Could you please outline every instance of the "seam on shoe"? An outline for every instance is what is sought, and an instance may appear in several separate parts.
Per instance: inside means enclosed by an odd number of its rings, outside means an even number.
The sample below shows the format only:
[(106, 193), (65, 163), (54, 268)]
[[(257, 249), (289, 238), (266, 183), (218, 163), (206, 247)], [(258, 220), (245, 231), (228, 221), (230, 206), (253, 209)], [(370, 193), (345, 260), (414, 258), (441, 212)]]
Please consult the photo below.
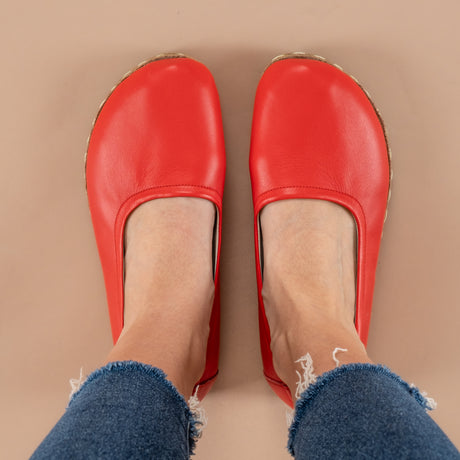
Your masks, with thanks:
[(217, 378), (218, 374), (219, 374), (219, 370), (217, 370), (217, 371), (213, 376), (206, 379), (197, 383), (196, 386), (201, 386), (206, 384), (210, 381)]
[[(272, 192), (277, 190), (288, 189), (298, 188), (318, 190), (323, 190), (340, 194), (348, 197), (354, 200), (359, 206), (364, 215), (363, 207), (358, 199), (348, 193), (329, 188), (312, 186), (304, 185), (292, 185), (288, 186), (283, 186), (275, 187), (264, 192), (260, 194), (256, 197), (256, 201), (260, 201), (260, 198)], [(311, 199), (317, 199), (316, 197)]]
[(180, 184), (171, 184), (154, 186), (145, 188), (146, 189), (139, 190), (127, 197), (120, 206), (116, 216), (118, 216), (120, 210), (124, 205), (125, 203), (138, 194), (143, 193), (150, 190), (153, 190), (161, 188), (184, 187), (198, 187), (203, 188), (214, 191), (221, 199), (223, 198), (221, 194), (215, 189), (211, 187), (205, 185), (189, 184), (184, 184), (178, 183)]

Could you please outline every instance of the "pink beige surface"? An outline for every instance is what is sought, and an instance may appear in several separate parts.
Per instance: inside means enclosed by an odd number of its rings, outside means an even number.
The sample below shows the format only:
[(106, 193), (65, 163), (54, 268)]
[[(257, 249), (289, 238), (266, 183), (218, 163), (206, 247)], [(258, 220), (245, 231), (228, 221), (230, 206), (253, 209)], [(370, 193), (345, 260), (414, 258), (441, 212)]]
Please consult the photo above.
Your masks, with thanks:
[(460, 6), (455, 0), (369, 2), (364, 0), (280, 1), (185, 1), (13, 2), (2, 2), (0, 37), (2, 59), (1, 110), (1, 282), (2, 302), (0, 322), (0, 458), (26, 459), (62, 414), (67, 401), (70, 378), (78, 376), (81, 365), (86, 375), (101, 364), (112, 345), (103, 281), (86, 200), (83, 161), (87, 137), (98, 106), (121, 76), (141, 61), (162, 52), (181, 51), (205, 63), (213, 73), (221, 98), (227, 153), (222, 255), (222, 339), (220, 379), (203, 403), (210, 421), (198, 448), (196, 459), (287, 459), (285, 409), (263, 380), (258, 339), (257, 302), (248, 157), (253, 102), (256, 86), (265, 67), (276, 54), (297, 50), (320, 54), (357, 77), (370, 92), (387, 125), (393, 153), (394, 178), (392, 198), (381, 247), (368, 349), (370, 356), (428, 392), (439, 403), (433, 417), (459, 447), (459, 421), (460, 282), (459, 141), (460, 70), (458, 17)]

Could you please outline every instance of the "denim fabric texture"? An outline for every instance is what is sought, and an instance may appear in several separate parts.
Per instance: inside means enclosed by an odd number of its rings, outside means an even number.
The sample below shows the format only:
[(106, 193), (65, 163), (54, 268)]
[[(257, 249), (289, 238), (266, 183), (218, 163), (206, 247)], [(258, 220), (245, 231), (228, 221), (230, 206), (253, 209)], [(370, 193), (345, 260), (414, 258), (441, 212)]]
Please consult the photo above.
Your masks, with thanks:
[(325, 459), (459, 459), (460, 454), (448, 438), (426, 412), (428, 408), (427, 401), (417, 388), (409, 385), (385, 366), (369, 364), (350, 364), (341, 366), (322, 375), (303, 392), (295, 407), (295, 416), (289, 431), (288, 449), (296, 460)]
[[(428, 402), (419, 391), (406, 383), (384, 366), (368, 364), (349, 364), (337, 368), (322, 375), (305, 391), (297, 402), (295, 417), (290, 429), (288, 449), (297, 460), (315, 459), (460, 459), (460, 453), (426, 412)], [(198, 436), (199, 423), (195, 419), (186, 402), (166, 376), (162, 370), (137, 362), (125, 361), (111, 363), (93, 372), (71, 399), (65, 413), (34, 453), (31, 459), (143, 459), (176, 460), (189, 459)]]
[(186, 402), (166, 376), (162, 370), (139, 362), (125, 361), (110, 363), (92, 373), (71, 399), (65, 413), (32, 456), (32, 460), (43, 459), (188, 459), (193, 452), (199, 428)]

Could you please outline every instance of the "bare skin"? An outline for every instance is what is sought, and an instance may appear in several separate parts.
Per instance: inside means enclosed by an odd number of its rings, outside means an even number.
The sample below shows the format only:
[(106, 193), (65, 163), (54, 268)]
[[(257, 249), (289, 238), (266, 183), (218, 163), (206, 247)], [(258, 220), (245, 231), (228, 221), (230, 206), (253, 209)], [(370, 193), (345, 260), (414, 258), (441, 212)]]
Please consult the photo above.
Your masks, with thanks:
[(275, 369), (280, 377), (290, 387), (291, 395), (295, 394), (297, 378), (296, 371), (301, 372), (300, 364), (294, 362), (308, 352), (312, 357), (315, 373), (319, 375), (336, 367), (331, 353), (337, 347), (349, 350), (336, 355), (341, 364), (356, 362), (371, 363), (354, 327), (356, 236), (355, 223), (352, 216), (345, 208), (330, 202), (319, 200), (284, 200), (269, 204), (260, 213), (263, 236), (264, 266), (263, 295), (265, 309), (271, 332), (271, 345)]
[[(135, 360), (161, 368), (187, 400), (204, 369), (207, 338), (209, 333), (209, 321), (214, 295), (211, 254), (212, 234), (215, 212), (213, 203), (197, 198), (168, 198), (150, 201), (137, 208), (129, 218), (125, 231), (125, 324), (119, 340), (109, 355), (107, 361)], [(264, 281), (262, 294), (271, 332), (271, 340), (275, 369), (294, 395), (297, 381), (296, 370), (302, 370), (295, 361), (308, 352), (312, 356), (316, 375), (336, 367), (331, 352), (337, 347), (349, 349), (339, 355), (341, 364), (370, 361), (353, 325), (355, 293), (355, 224), (351, 215), (343, 208), (327, 201), (311, 200), (284, 200), (267, 205), (261, 212), (261, 221), (264, 240)]]
[(200, 378), (204, 370), (207, 340), (209, 333), (209, 322), (214, 296), (214, 286), (212, 270), (212, 232), (215, 215), (214, 205), (208, 200), (197, 198), (174, 197), (154, 200), (143, 204), (132, 213), (128, 220), (125, 230), (125, 281), (124, 326), (121, 336), (109, 355), (107, 361), (135, 360), (161, 368), (183, 396), (187, 399), (191, 396), (195, 384)]

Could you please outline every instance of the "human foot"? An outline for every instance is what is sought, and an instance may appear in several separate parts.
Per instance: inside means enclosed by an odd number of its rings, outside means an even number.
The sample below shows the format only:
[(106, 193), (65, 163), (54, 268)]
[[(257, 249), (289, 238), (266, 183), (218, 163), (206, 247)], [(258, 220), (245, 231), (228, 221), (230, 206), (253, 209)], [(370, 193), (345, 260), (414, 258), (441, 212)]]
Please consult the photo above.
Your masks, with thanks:
[(338, 347), (348, 350), (339, 355), (341, 364), (353, 362), (371, 362), (359, 338), (354, 325), (356, 246), (356, 229), (353, 217), (346, 209), (329, 201), (298, 199), (277, 201), (264, 207), (260, 215), (263, 238), (264, 267), (262, 296), (271, 333), (271, 346), (275, 370), (294, 395), (296, 388), (296, 370), (301, 371), (300, 364), (294, 362), (307, 353), (311, 354), (316, 375), (336, 367), (331, 353)]
[(120, 338), (108, 357), (108, 361), (125, 360), (136, 360), (161, 368), (184, 396), (188, 398), (204, 370), (210, 316), (213, 303), (214, 287), (212, 268), (212, 234), (216, 208), (210, 201), (198, 198), (175, 197), (149, 201), (137, 208), (128, 219), (125, 230), (124, 326)]

